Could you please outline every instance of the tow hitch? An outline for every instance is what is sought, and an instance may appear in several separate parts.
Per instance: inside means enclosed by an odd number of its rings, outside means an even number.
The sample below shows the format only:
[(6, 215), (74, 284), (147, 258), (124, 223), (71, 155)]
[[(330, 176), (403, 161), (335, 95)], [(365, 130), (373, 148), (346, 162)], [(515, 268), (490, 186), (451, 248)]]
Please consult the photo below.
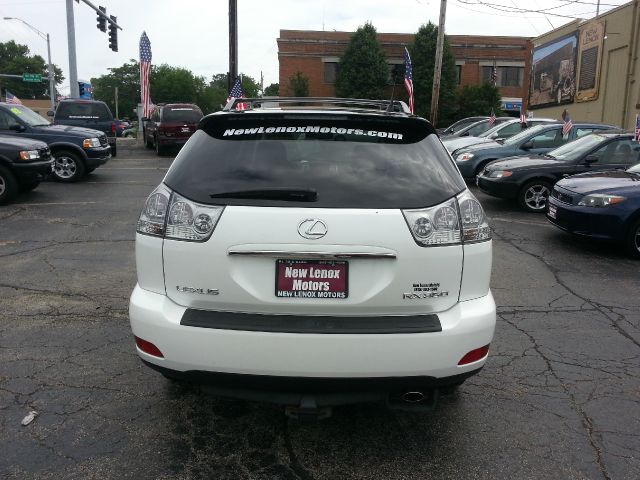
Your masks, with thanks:
[(328, 418), (332, 415), (332, 407), (318, 407), (315, 398), (312, 396), (302, 396), (299, 406), (285, 406), (285, 415), (290, 418), (297, 420), (302, 423), (314, 423), (320, 420)]

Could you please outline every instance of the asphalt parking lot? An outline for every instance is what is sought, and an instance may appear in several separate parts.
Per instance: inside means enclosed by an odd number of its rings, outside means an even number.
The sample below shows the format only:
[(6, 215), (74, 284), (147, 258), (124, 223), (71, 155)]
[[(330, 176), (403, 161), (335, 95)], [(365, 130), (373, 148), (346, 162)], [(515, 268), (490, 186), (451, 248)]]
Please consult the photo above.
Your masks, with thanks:
[[(497, 330), (487, 367), (429, 413), (389, 411), (375, 404), (336, 408), (332, 417), (312, 426), (286, 419), (277, 406), (209, 397), (192, 387), (176, 386), (141, 364), (135, 353), (127, 316), (128, 298), (135, 283), (134, 229), (143, 201), (162, 178), (172, 159), (140, 150), (119, 149), (119, 156), (77, 184), (45, 183), (0, 211), (0, 477), (10, 479), (147, 479), (404, 479), (408, 478), (479, 479), (638, 479), (640, 470), (640, 262), (628, 259), (618, 247), (577, 241), (548, 224), (543, 216), (523, 213), (507, 203), (476, 192), (488, 212), (494, 232), (494, 265), (492, 287), (499, 309)], [(32, 409), (40, 413), (30, 425), (22, 426), (21, 421)]]

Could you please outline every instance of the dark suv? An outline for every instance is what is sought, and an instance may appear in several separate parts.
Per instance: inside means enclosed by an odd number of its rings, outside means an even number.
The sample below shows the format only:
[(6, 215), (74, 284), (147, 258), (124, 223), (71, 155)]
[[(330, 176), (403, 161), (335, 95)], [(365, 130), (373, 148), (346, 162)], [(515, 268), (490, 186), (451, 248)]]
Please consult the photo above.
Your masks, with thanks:
[(43, 141), (48, 145), (54, 158), (54, 165), (52, 174), (55, 179), (62, 182), (75, 182), (101, 165), (105, 163), (111, 158), (110, 149), (106, 135), (100, 131), (84, 128), (59, 125), (51, 125), (47, 120), (25, 106), (5, 103), (0, 103), (0, 134), (23, 138), (29, 138)]
[(49, 148), (44, 142), (26, 138), (16, 138), (0, 135), (0, 205), (6, 204), (14, 198), (17, 193), (29, 191), (37, 187), (42, 179), (50, 172), (53, 162)]
[(65, 125), (89, 128), (103, 132), (106, 136), (111, 147), (111, 156), (115, 157), (117, 152), (116, 146), (117, 124), (108, 106), (102, 101), (74, 99), (68, 99), (60, 102), (55, 112), (53, 120), (54, 125)]
[(152, 114), (150, 118), (144, 118), (145, 124), (143, 133), (145, 146), (155, 149), (158, 155), (162, 155), (168, 147), (184, 145), (197, 129), (198, 123), (203, 115), (199, 107), (193, 104), (167, 104), (158, 106)]

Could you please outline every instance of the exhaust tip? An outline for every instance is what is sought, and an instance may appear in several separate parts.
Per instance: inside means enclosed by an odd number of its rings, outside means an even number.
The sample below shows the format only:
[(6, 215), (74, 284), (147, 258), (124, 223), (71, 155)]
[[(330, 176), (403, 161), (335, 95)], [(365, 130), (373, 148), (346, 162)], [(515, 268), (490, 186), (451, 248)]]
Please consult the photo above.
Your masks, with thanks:
[(418, 403), (422, 402), (425, 398), (425, 394), (423, 392), (417, 391), (409, 391), (411, 392), (406, 392), (401, 396), (402, 400), (408, 403)]

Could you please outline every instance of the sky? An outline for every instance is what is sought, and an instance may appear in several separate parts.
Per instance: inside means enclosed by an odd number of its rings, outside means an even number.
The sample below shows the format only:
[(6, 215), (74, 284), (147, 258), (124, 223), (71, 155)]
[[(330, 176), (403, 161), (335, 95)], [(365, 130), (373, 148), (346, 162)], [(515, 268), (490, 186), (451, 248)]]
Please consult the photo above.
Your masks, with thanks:
[[(118, 32), (119, 53), (112, 52), (108, 47), (108, 34), (96, 29), (96, 13), (86, 4), (73, 2), (77, 54), (78, 78), (85, 80), (108, 73), (108, 68), (119, 66), (133, 58), (138, 58), (138, 44), (142, 31), (146, 31), (151, 42), (154, 65), (163, 63), (186, 68), (209, 79), (212, 75), (228, 71), (228, 0), (90, 0), (95, 5), (106, 6), (108, 15), (115, 15), (124, 30)], [(262, 71), (265, 87), (278, 81), (277, 38), (281, 29), (353, 31), (370, 20), (379, 32), (412, 33), (429, 21), (438, 24), (440, 0), (238, 0), (238, 57), (239, 71), (259, 80)], [(597, 0), (448, 0), (445, 33), (459, 35), (510, 35), (535, 37), (572, 20), (571, 15), (589, 19), (595, 15)], [(0, 0), (0, 42), (12, 41), (29, 46), (32, 53), (47, 57), (46, 42), (21, 23), (15, 20), (5, 21), (2, 17), (18, 17), (51, 37), (52, 61), (62, 68), (66, 78), (59, 91), (68, 93), (68, 52), (66, 14), (66, 0)], [(627, 3), (622, 0), (602, 0), (600, 12)], [(530, 9), (526, 13), (514, 12), (515, 8)], [(530, 10), (546, 10), (545, 15)]]

